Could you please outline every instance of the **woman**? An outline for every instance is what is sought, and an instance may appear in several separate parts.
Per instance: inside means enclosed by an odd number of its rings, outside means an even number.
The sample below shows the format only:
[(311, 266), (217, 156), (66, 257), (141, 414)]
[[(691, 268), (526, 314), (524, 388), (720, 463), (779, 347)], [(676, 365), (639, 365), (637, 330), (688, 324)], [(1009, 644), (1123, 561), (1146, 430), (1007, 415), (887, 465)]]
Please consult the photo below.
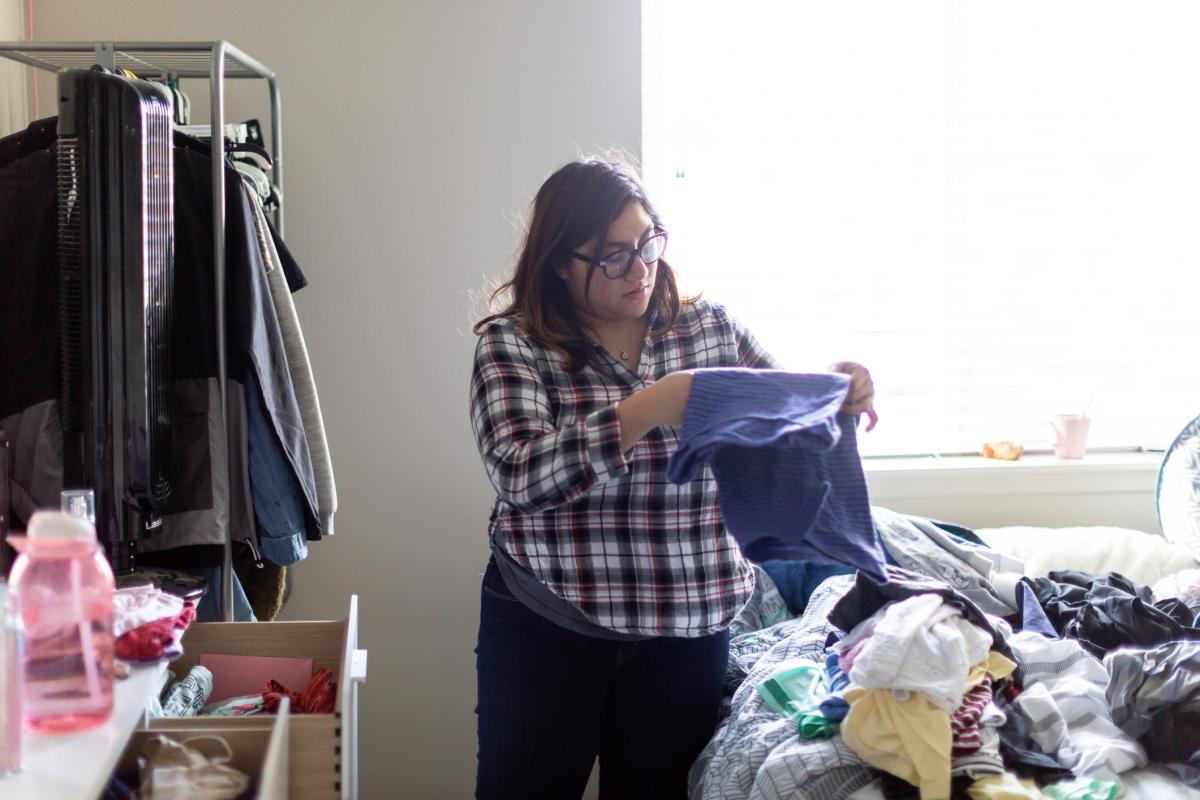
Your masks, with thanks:
[[(753, 571), (722, 524), (711, 473), (676, 486), (665, 475), (691, 388), (690, 370), (709, 367), (779, 368), (749, 333), (714, 304), (681, 298), (672, 269), (662, 257), (669, 236), (630, 168), (620, 163), (592, 158), (566, 164), (540, 187), (515, 275), (500, 291), (511, 293), (507, 307), (481, 321), (471, 391), (471, 420), (487, 473), (498, 495), (489, 530), (493, 554), (484, 573), (477, 658), (479, 754), (477, 798), (579, 798), (598, 755), (602, 798), (686, 798), (686, 772), (715, 729), (728, 650), (728, 625), (753, 592)], [(847, 413), (873, 415), (873, 385), (865, 368), (847, 362), (833, 367), (852, 376)]]

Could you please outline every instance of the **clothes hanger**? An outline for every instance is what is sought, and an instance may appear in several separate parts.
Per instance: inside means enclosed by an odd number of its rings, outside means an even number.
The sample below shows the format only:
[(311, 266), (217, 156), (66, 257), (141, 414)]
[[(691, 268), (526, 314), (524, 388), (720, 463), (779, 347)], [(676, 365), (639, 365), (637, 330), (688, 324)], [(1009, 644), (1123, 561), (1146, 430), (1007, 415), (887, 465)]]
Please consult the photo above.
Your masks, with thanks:
[(260, 166), (265, 172), (273, 167), (273, 160), (264, 147), (251, 142), (242, 142), (240, 143), (227, 143), (225, 152), (237, 154), (234, 159), (252, 161)]

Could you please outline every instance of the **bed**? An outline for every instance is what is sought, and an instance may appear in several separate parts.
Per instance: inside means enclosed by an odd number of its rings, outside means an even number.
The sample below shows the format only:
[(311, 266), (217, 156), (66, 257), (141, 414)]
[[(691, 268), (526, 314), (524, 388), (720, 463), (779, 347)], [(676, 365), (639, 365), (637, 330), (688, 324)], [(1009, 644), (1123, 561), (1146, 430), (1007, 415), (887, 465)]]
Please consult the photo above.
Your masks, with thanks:
[[(763, 705), (753, 688), (785, 660), (801, 657), (821, 660), (829, 627), (827, 615), (853, 578), (829, 578), (813, 593), (802, 615), (793, 617), (780, 597), (757, 591), (745, 618), (733, 627), (726, 712), (718, 730), (692, 770), (689, 790), (693, 800), (796, 798), (811, 800), (884, 797), (877, 773), (867, 769), (838, 737), (821, 742), (802, 741), (795, 733), (795, 722), (777, 715)], [(1149, 587), (1165, 578), (1200, 566), (1192, 550), (1145, 532), (1111, 527), (1059, 528), (1010, 527), (975, 531), (987, 545), (1024, 563), (1024, 573), (1035, 578), (1054, 570), (1071, 569), (1094, 573), (1118, 572)], [(1200, 791), (1190, 788), (1161, 764), (1120, 774), (1124, 798), (1163, 800), (1200, 797)]]

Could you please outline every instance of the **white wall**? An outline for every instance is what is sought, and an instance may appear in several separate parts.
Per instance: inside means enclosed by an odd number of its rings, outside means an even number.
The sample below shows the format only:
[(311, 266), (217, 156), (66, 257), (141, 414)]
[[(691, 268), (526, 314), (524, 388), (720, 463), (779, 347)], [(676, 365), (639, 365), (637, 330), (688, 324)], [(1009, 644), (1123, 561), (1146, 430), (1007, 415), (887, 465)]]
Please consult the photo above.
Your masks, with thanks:
[[(25, 70), (18, 64), (10, 60), (0, 60), (0, 138), (18, 129), (27, 123), (26, 112), (28, 105), (28, 77)], [(0, 0), (0, 40), (19, 40), (25, 38), (26, 24), (24, 4), (23, 0)]]
[[(582, 150), (621, 145), (637, 150), (640, 136), (640, 13), (638, 0), (555, 0), (358, 2), (102, 0), (34, 0), (35, 39), (46, 40), (104, 39), (229, 40), (279, 72), (283, 94), (288, 241), (312, 282), (297, 298), (318, 380), (342, 502), (335, 539), (318, 544), (298, 571), (288, 618), (329, 618), (344, 615), (348, 594), (360, 594), (361, 641), (370, 651), (370, 678), (361, 696), (362, 797), (466, 797), (474, 778), (474, 646), (490, 493), (468, 429), (466, 394), (473, 348), (468, 293), (507, 261), (519, 242), (513, 220), (552, 169)], [(240, 86), (231, 96), (231, 117), (267, 116), (264, 87)], [(208, 103), (201, 83), (187, 87), (195, 109)]]

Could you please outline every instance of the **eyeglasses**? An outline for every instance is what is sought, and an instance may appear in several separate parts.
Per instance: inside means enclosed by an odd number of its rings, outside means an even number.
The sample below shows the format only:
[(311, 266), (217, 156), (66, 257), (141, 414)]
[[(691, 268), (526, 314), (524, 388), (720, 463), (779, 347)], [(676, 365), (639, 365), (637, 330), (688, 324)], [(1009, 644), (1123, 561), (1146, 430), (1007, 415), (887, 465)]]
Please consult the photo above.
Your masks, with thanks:
[(638, 247), (614, 252), (597, 261), (577, 251), (571, 251), (571, 256), (596, 265), (602, 269), (606, 278), (610, 280), (619, 280), (625, 278), (632, 269), (635, 257), (639, 257), (649, 267), (661, 259), (667, 245), (668, 235), (666, 231), (660, 230), (648, 238)]

